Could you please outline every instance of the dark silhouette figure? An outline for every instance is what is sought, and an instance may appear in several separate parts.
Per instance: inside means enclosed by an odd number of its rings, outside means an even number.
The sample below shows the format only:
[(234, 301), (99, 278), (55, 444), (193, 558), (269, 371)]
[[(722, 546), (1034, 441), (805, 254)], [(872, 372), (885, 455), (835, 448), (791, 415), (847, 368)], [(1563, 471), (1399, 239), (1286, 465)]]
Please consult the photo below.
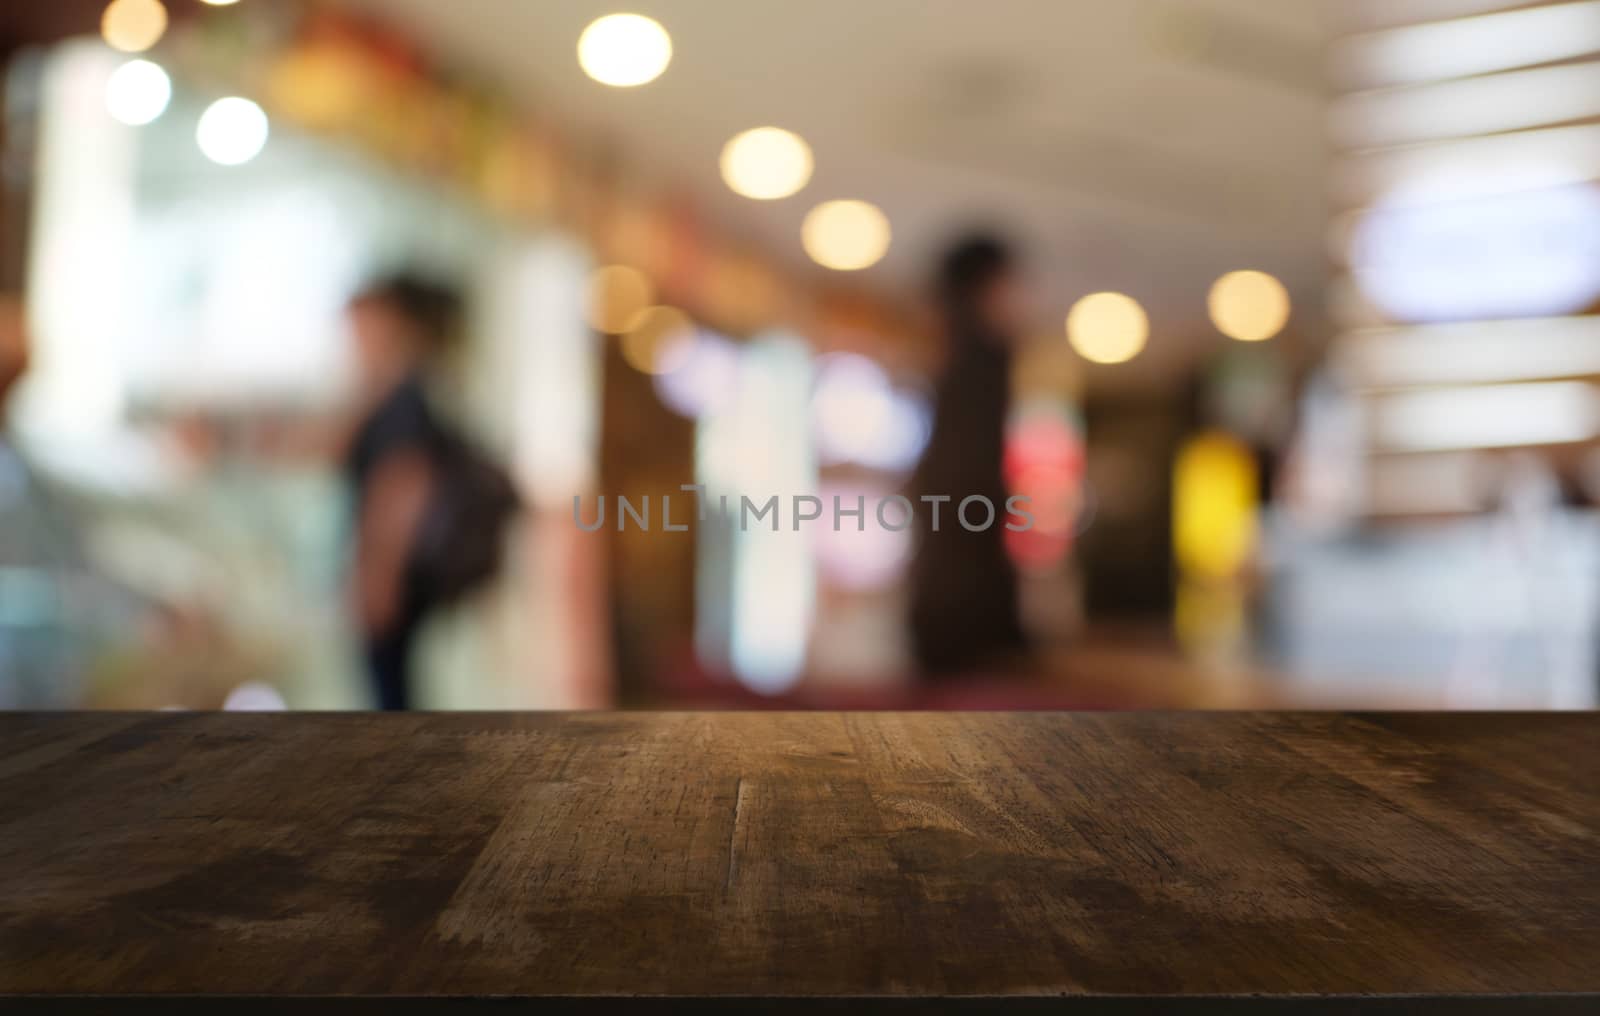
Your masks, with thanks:
[[(949, 496), (940, 506), (938, 531), (933, 530), (931, 505), (918, 504), (919, 547), (912, 569), (911, 635), (915, 657), (925, 674), (936, 676), (1012, 664), (1028, 647), (1019, 612), (1017, 575), (1004, 547), (1006, 490), (1001, 467), (1009, 400), (1012, 348), (1021, 324), (1020, 292), (1014, 256), (1001, 241), (975, 236), (954, 246), (940, 264), (935, 289), (950, 351), (938, 386), (932, 435), (914, 479), (915, 495)], [(955, 511), (963, 499), (975, 495), (985, 496), (996, 509), (996, 522), (984, 531), (970, 532), (959, 523)]]
[(350, 302), (349, 314), (356, 342), (363, 412), (347, 451), (345, 468), (355, 502), (354, 604), (368, 669), (381, 708), (406, 709), (411, 701), (411, 659), (419, 633), (431, 611), (463, 599), (494, 578), (501, 564), (506, 534), (520, 504), (506, 472), (434, 412), (426, 393), (426, 379), (458, 327), (461, 301), (453, 291), (415, 278), (399, 276), (372, 285)]

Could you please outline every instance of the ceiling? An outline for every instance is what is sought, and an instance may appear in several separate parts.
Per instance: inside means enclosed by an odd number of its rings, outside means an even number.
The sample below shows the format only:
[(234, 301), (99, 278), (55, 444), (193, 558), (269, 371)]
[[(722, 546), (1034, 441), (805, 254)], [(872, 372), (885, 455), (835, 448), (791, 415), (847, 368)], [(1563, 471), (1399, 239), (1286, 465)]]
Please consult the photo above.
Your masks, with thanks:
[[(1319, 302), (1324, 270), (1322, 48), (1325, 35), (1321, 0), (815, 0), (642, 0), (512, 4), (502, 0), (352, 0), (414, 29), (449, 63), (493, 78), (573, 132), (615, 145), (631, 165), (695, 194), (716, 223), (809, 273), (798, 239), (801, 218), (816, 201), (840, 197), (867, 198), (888, 212), (896, 235), (889, 258), (863, 275), (865, 283), (903, 290), (921, 283), (941, 242), (967, 223), (994, 223), (1013, 231), (1032, 257), (1042, 322), (1057, 322), (1076, 297), (1098, 289), (1122, 289), (1146, 303), (1156, 334), (1203, 335), (1205, 292), (1217, 274), (1243, 266), (1270, 270), (1286, 280), (1302, 307)], [(813, 144), (818, 169), (806, 191), (785, 201), (758, 203), (736, 197), (721, 184), (716, 164), (723, 142), (740, 130), (766, 123), (796, 130)], [(667, 73), (642, 89), (611, 89), (586, 78), (575, 61), (575, 42), (589, 20), (621, 9), (652, 15), (671, 32), (675, 53)]]

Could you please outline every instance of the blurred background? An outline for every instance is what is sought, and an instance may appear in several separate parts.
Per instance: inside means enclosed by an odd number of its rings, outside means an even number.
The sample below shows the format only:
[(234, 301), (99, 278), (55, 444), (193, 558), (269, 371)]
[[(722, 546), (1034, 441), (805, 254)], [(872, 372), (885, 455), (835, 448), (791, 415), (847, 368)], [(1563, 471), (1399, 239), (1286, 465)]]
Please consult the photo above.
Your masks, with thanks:
[[(501, 0), (52, 0), (0, 12), (3, 106), (0, 143), (0, 707), (371, 709), (389, 613), (405, 614), (406, 705), (424, 708), (1593, 708), (1600, 678), (1600, 0), (1000, 0), (505, 2)], [(379, 497), (349, 448), (406, 415), (375, 375), (352, 299), (396, 272), (446, 283), (458, 298), (449, 352), (427, 363), (427, 434), (447, 433), (518, 492), (492, 572), (413, 611), (358, 593), (385, 505), (404, 502), (404, 477)], [(876, 525), (870, 505), (937, 477), (987, 477), (1035, 505), (1034, 528), (952, 545), (935, 568), (917, 528)], [(784, 502), (778, 532), (697, 508), (684, 488)], [(790, 526), (790, 497), (866, 502), (869, 524)], [(974, 651), (934, 668), (926, 644), (943, 631)], [(977, 229), (991, 258), (947, 254)], [(429, 460), (435, 497), (461, 457)], [(649, 529), (616, 500), (655, 507)]]

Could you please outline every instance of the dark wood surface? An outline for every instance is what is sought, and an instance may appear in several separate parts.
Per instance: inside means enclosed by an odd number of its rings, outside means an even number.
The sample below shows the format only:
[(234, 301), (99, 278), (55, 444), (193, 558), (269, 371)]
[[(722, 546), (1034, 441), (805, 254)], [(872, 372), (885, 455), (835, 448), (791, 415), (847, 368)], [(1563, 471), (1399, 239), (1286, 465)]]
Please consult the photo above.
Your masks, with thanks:
[(1055, 997), (1203, 995), (1320, 996), (1592, 993), (1600, 990), (1600, 715), (1106, 714), (683, 714), (557, 715), (0, 715), (0, 994), (243, 994), (461, 996)]

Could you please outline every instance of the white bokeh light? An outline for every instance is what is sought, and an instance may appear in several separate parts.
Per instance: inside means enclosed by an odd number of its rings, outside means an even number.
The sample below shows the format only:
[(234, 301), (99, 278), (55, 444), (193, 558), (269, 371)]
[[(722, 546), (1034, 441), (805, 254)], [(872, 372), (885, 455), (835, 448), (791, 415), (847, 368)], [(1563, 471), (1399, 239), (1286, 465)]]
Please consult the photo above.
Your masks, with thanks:
[(1070, 345), (1085, 359), (1094, 363), (1108, 365), (1124, 363), (1134, 358), (1144, 349), (1149, 337), (1149, 320), (1141, 305), (1131, 297), (1117, 292), (1102, 292), (1083, 297), (1071, 308), (1065, 325)]
[(673, 412), (694, 420), (718, 412), (731, 402), (738, 385), (739, 363), (738, 349), (730, 340), (704, 329), (697, 329), (675, 370), (657, 375), (652, 379), (658, 396)]
[(106, 95), (106, 107), (109, 114), (121, 123), (131, 126), (143, 126), (159, 118), (169, 105), (172, 93), (172, 85), (168, 75), (159, 65), (147, 60), (139, 59), (122, 64), (107, 78)]
[(624, 13), (604, 16), (591, 23), (583, 32), (578, 43), (578, 60), (585, 73), (598, 82), (615, 87), (635, 87), (653, 81), (665, 71), (672, 58), (672, 46), (670, 36), (658, 21), (642, 15)]
[(874, 265), (884, 257), (891, 245), (892, 232), (888, 218), (877, 206), (861, 200), (831, 200), (819, 204), (808, 213), (802, 225), (802, 244), (807, 254), (816, 262), (824, 267), (839, 271), (858, 271)]
[(824, 464), (855, 463), (892, 472), (906, 471), (914, 466), (926, 443), (929, 423), (927, 407), (921, 399), (896, 389), (883, 369), (868, 358), (851, 352), (825, 355), (818, 365), (817, 383), (812, 399), (813, 430), (819, 457)]
[(225, 699), (223, 710), (233, 712), (278, 712), (287, 710), (287, 702), (278, 690), (270, 685), (259, 682), (246, 682), (233, 689)]
[(848, 524), (836, 528), (825, 521), (810, 528), (821, 576), (833, 587), (856, 592), (867, 592), (890, 587), (902, 578), (914, 550), (913, 517), (906, 516), (904, 509), (913, 505), (891, 505), (883, 509), (886, 526), (879, 523), (876, 516), (883, 499), (897, 493), (894, 489), (828, 485), (818, 493), (830, 512), (836, 496), (847, 506), (856, 507), (858, 497), (865, 497), (865, 510), (875, 517), (860, 529)]
[(732, 138), (723, 149), (720, 165), (724, 181), (735, 193), (757, 200), (775, 200), (790, 196), (805, 187), (813, 172), (814, 161), (811, 149), (801, 137), (787, 130), (768, 126), (745, 131)]
[(225, 166), (241, 165), (255, 158), (266, 144), (270, 129), (266, 113), (253, 101), (238, 97), (227, 97), (212, 103), (202, 115), (197, 126), (196, 139), (201, 150), (212, 161)]
[(1587, 186), (1568, 186), (1445, 202), (1412, 203), (1403, 194), (1367, 213), (1353, 231), (1351, 254), (1357, 282), (1364, 293), (1393, 320), (1410, 323), (1555, 316), (1582, 312), (1600, 298), (1600, 194)]

